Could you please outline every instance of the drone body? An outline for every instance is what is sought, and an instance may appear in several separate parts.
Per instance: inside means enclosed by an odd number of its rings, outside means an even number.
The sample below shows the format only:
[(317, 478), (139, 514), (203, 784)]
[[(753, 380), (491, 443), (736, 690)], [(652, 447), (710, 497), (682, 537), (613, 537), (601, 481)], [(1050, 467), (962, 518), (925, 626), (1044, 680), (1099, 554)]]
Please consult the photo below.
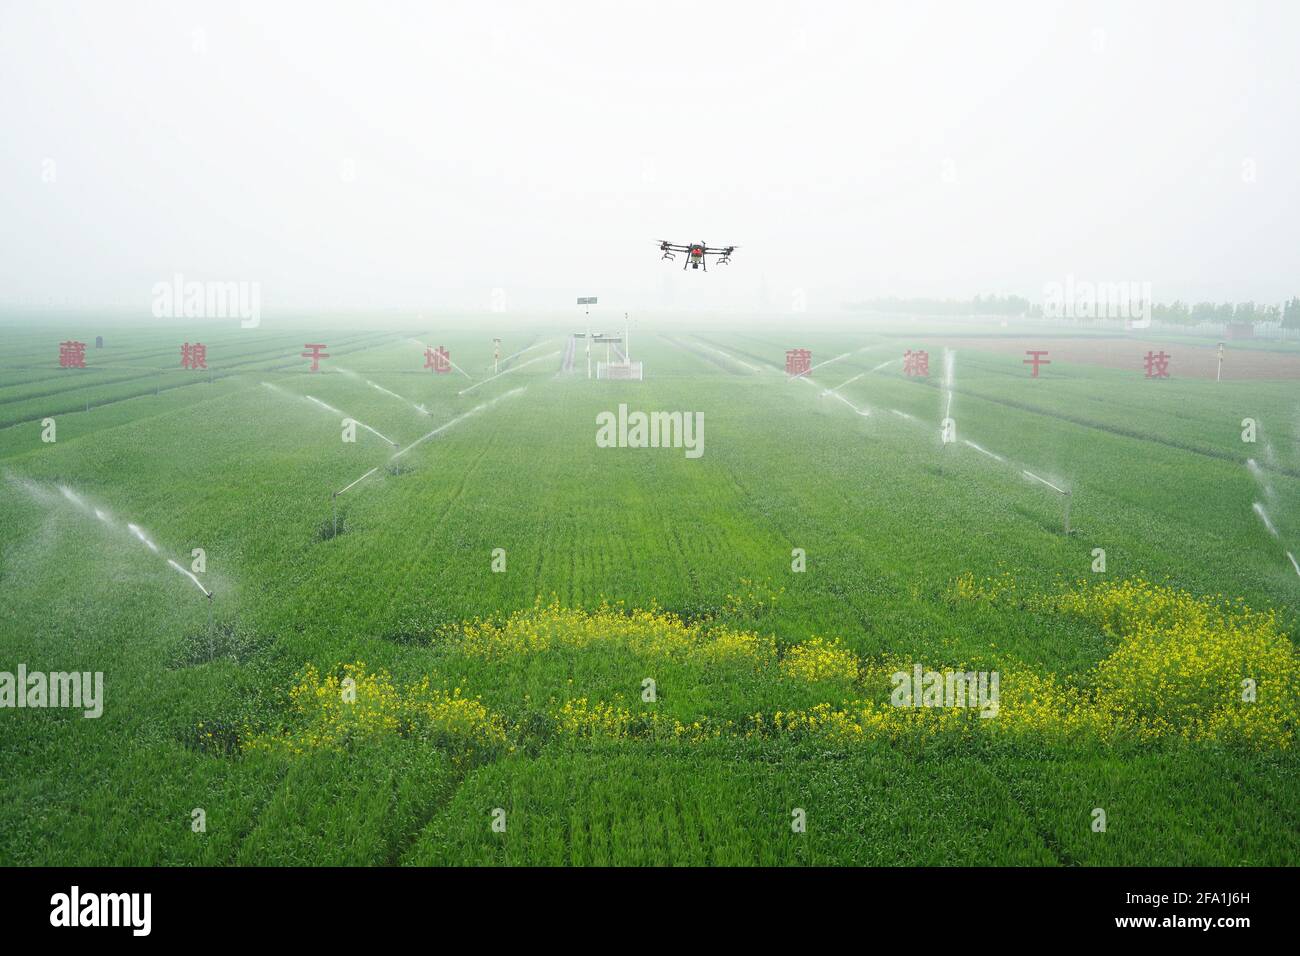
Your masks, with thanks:
[(683, 264), (684, 271), (689, 266), (694, 269), (704, 268), (707, 273), (707, 255), (714, 255), (718, 257), (715, 264), (729, 264), (731, 254), (737, 246), (717, 247), (710, 247), (704, 242), (685, 244), (677, 244), (664, 240), (658, 240), (661, 253), (661, 259), (674, 260), (676, 252), (684, 253), (686, 257)]

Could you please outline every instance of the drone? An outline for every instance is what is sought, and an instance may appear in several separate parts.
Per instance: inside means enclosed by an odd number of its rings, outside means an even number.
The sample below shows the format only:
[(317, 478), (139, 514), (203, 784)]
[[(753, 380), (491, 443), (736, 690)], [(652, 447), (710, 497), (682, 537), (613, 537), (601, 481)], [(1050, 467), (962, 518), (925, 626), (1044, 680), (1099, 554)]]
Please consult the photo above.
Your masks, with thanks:
[(672, 260), (676, 259), (674, 253), (686, 253), (686, 258), (683, 264), (684, 271), (688, 265), (695, 269), (699, 269), (702, 265), (707, 273), (707, 255), (714, 255), (718, 257), (715, 265), (729, 264), (731, 253), (738, 247), (734, 246), (718, 247), (709, 247), (706, 243), (677, 244), (664, 240), (657, 240), (662, 254), (661, 259)]

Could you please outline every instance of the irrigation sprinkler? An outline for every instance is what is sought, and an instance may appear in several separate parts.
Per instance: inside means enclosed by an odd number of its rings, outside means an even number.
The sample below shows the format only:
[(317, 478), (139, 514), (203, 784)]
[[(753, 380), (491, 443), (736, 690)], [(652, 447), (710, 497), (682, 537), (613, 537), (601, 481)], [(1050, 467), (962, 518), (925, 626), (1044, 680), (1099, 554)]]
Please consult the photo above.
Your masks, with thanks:
[(1217, 346), (1217, 359), (1216, 382), (1221, 381), (1221, 374), (1224, 356), (1225, 343), (1221, 342)]
[(589, 306), (597, 303), (597, 297), (592, 296), (588, 297), (579, 297), (576, 304), (585, 306), (584, 313), (587, 319), (586, 347), (587, 369), (587, 378), (591, 379), (591, 365), (590, 346), (591, 340), (589, 316)]
[[(358, 484), (364, 481), (380, 469), (378, 465), (368, 471), (363, 475), (342, 489), (331, 494), (331, 501), (333, 516), (333, 533), (332, 537), (337, 537), (338, 533), (338, 521), (337, 498)], [(402, 452), (396, 452), (392, 458), (397, 458)]]
[[(214, 592), (205, 587), (193, 572), (187, 569), (174, 560), (168, 559), (169, 566), (189, 578), (207, 598), (208, 604), (208, 629), (210, 652), (210, 660), (214, 657), (215, 641), (213, 602)], [(153, 545), (140, 532), (134, 525), (127, 525), (147, 544)]]
[(948, 456), (942, 453), (945, 449), (956, 441), (955, 426), (954, 420), (950, 417), (945, 416), (941, 423), (941, 455), (939, 465), (939, 470), (942, 475), (944, 468), (944, 461)]
[(1064, 499), (1064, 512), (1063, 519), (1064, 533), (1067, 537), (1071, 533), (1070, 522), (1070, 514), (1072, 499), (1072, 491), (1066, 490), (1039, 476), (1026, 470), (1022, 470), (1023, 475), (1048, 487), (1060, 494)]

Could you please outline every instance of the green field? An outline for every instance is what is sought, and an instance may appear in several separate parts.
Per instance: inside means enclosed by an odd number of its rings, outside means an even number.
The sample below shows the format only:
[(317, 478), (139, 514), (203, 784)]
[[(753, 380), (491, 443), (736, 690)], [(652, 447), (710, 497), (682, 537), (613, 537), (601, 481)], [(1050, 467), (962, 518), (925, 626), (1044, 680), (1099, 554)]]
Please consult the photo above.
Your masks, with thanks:
[[(588, 381), (580, 352), (575, 375), (559, 372), (569, 326), (542, 321), (488, 326), (482, 318), (417, 326), (359, 318), (334, 326), (243, 330), (234, 325), (98, 329), (94, 320), (0, 326), (0, 670), (104, 672), (103, 717), (60, 708), (0, 710), (0, 861), (9, 864), (457, 865), (472, 864), (1294, 865), (1300, 858), (1300, 670), (1295, 651), (1300, 580), (1286, 553), (1300, 553), (1300, 382), (1145, 380), (1129, 372), (1057, 363), (1032, 380), (1018, 358), (969, 348), (956, 353), (950, 391), (935, 349), (928, 378), (905, 378), (897, 360), (912, 343), (903, 324), (645, 322), (631, 333), (645, 382)], [(988, 721), (964, 712), (890, 709), (890, 672), (912, 667), (1002, 673), (1003, 711)], [(596, 417), (623, 404), (634, 410), (704, 413), (704, 455), (693, 460), (680, 448), (598, 448)], [(405, 447), (446, 426), (402, 455), (366, 429), (342, 442), (340, 416), (305, 399), (308, 394)], [(83, 370), (57, 367), (58, 342), (99, 335)], [(426, 371), (418, 342), (445, 346), (470, 377)], [(812, 349), (815, 385), (785, 378), (785, 349)], [(181, 341), (204, 341), (211, 374), (178, 368)], [(187, 567), (202, 547), (211, 602), (167, 560)], [(330, 357), (314, 375), (299, 354), (307, 341), (328, 343)], [(1063, 498), (1024, 470), (1070, 489), (1071, 535), (1063, 534)], [(493, 334), (515, 358), (489, 382)], [(958, 441), (944, 448), (939, 427), (949, 400)], [(1244, 418), (1258, 423), (1255, 444), (1242, 442)]]

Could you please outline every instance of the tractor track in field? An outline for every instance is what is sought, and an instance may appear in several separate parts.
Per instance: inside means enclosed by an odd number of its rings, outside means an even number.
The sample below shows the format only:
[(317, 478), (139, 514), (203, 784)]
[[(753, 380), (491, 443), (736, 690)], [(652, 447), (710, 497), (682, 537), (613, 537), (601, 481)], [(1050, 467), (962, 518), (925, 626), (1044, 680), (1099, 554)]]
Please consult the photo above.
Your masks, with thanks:
[[(444, 503), (434, 523), (434, 529), (441, 529), (455, 504), (462, 496), (472, 473), (479, 465), (496, 440), (496, 431), (492, 430), (488, 435), (478, 452), (466, 466), (454, 490)], [(412, 556), (402, 575), (403, 579), (412, 577), (414, 573), (414, 564), (423, 555), (417, 551)], [(392, 612), (395, 607), (390, 599), (387, 611)]]
[[(70, 405), (46, 410), (30, 417), (15, 418), (10, 420), (0, 419), (0, 429), (18, 426), (40, 420), (45, 417), (86, 412), (151, 395), (160, 396), (161, 392), (201, 385), (212, 384), (219, 379), (241, 376), (258, 370), (243, 368), (265, 359), (251, 359), (247, 361), (223, 367), (222, 371), (213, 368), (208, 376), (197, 372), (193, 380), (166, 385), (156, 384), (151, 388), (144, 388), (119, 397), (97, 402), (79, 400)], [(3, 405), (54, 396), (72, 398), (78, 390), (95, 387), (99, 384), (113, 385), (145, 380), (154, 380), (164, 369), (145, 375), (137, 376), (106, 383), (85, 383), (35, 396), (29, 396), (0, 403), (0, 415), (3, 415)], [(345, 355), (357, 351), (363, 351), (381, 343), (368, 343), (352, 349), (340, 350), (336, 354)], [(290, 367), (283, 365), (260, 371), (261, 374)]]
[(1030, 807), (1022, 800), (1013, 783), (1005, 782), (994, 775), (981, 764), (977, 764), (978, 770), (991, 781), (993, 785), (999, 786), (1021, 813), (1034, 834), (1061, 867), (1076, 867), (1078, 863), (1051, 833), (1043, 828), (1038, 818)]
[[(874, 625), (864, 609), (856, 602), (840, 580), (831, 577), (824, 588), (824, 592), (851, 609), (864, 635), (873, 633)], [(795, 538), (788, 527), (776, 517), (765, 512), (756, 513), (752, 507), (745, 506), (745, 513), (753, 515), (763, 524), (780, 534), (791, 548), (798, 547)], [(728, 466), (725, 472), (737, 491), (742, 502), (755, 502), (759, 500), (750, 489), (746, 487), (735, 468)]]
[[(100, 385), (114, 385), (149, 379), (170, 371), (180, 371), (178, 367), (152, 366), (121, 364), (96, 365), (85, 369), (64, 369), (42, 366), (45, 371), (56, 374), (75, 372), (79, 378), (82, 372), (91, 375), (98, 373), (110, 374), (116, 372), (140, 372), (140, 375), (129, 375), (106, 382), (83, 382), (65, 385), (38, 393), (0, 398), (0, 406), (68, 394), (82, 389), (96, 387)], [(243, 368), (254, 363), (288, 357), (281, 344), (270, 347), (237, 353), (228, 358), (241, 360), (231, 361), (221, 367), (210, 369), (215, 374), (239, 374), (227, 371)], [(130, 361), (143, 360), (156, 354), (160, 356), (173, 353), (151, 352), (129, 358)], [(52, 383), (60, 379), (47, 377)], [(204, 378), (196, 372), (196, 378)]]
[[(1124, 427), (1096, 421), (1083, 416), (1059, 412), (1016, 400), (990, 396), (965, 388), (954, 386), (949, 389), (955, 393), (1037, 415), (1051, 418), (1118, 436), (1165, 446), (1209, 458), (1233, 463), (1238, 465), (1243, 464), (1243, 460), (1229, 453)], [(1300, 469), (1262, 463), (1261, 468), (1294, 478), (1300, 478)], [(732, 351), (758, 361), (766, 361), (760, 357), (742, 349), (733, 347)], [(939, 382), (927, 380), (916, 383), (940, 391), (943, 386)], [(697, 336), (704, 342), (711, 341), (701, 336)]]
[[(1245, 460), (1229, 453), (1147, 433), (1137, 430), (1095, 421), (1085, 417), (1054, 411), (1030, 404), (1009, 399), (993, 397), (954, 386), (950, 390), (955, 393), (1026, 412), (1047, 417), (1118, 436), (1165, 446), (1209, 458), (1241, 465)], [(1260, 468), (1295, 478), (1300, 478), (1300, 469), (1261, 463)], [(929, 388), (940, 389), (941, 384), (927, 381), (922, 384)]]
[(420, 837), (426, 832), (440, 814), (454, 799), (471, 775), (497, 762), (501, 758), (497, 757), (483, 764), (480, 764), (461, 773), (453, 785), (448, 787), (446, 792), (430, 802), (429, 808), (420, 810), (418, 818), (409, 829), (395, 835), (386, 851), (384, 865), (396, 867), (403, 865), (403, 859), (418, 842)]
[(229, 858), (224, 865), (231, 867), (237, 866), (239, 857), (251, 836), (257, 831), (263, 815), (279, 794), (292, 768), (287, 764), (280, 766), (274, 785), (266, 789), (266, 798), (261, 801), (247, 823), (246, 827), (235, 837)]
[(744, 349), (736, 347), (730, 342), (726, 343), (726, 347), (702, 335), (696, 334), (695, 338), (704, 343), (724, 352), (746, 357), (760, 364), (761, 367), (784, 373), (784, 370), (770, 362), (767, 357), (755, 354)]
[[(236, 392), (228, 392), (200, 399), (190, 404), (160, 408), (143, 415), (136, 416), (103, 428), (96, 429), (94, 434), (102, 434), (120, 428), (137, 425), (148, 420), (173, 414), (210, 402), (221, 401), (232, 396)], [(10, 454), (0, 453), (0, 459), (13, 459), (31, 453), (31, 449), (17, 450)], [(60, 445), (81, 440), (86, 435), (77, 435), (70, 439), (60, 438)], [(16, 425), (7, 427), (19, 427)]]
[(666, 343), (706, 362), (731, 376), (746, 377), (744, 373), (726, 364), (720, 359), (695, 348), (691, 348), (688, 344), (682, 342), (674, 336), (668, 336), (661, 333), (657, 336)]

